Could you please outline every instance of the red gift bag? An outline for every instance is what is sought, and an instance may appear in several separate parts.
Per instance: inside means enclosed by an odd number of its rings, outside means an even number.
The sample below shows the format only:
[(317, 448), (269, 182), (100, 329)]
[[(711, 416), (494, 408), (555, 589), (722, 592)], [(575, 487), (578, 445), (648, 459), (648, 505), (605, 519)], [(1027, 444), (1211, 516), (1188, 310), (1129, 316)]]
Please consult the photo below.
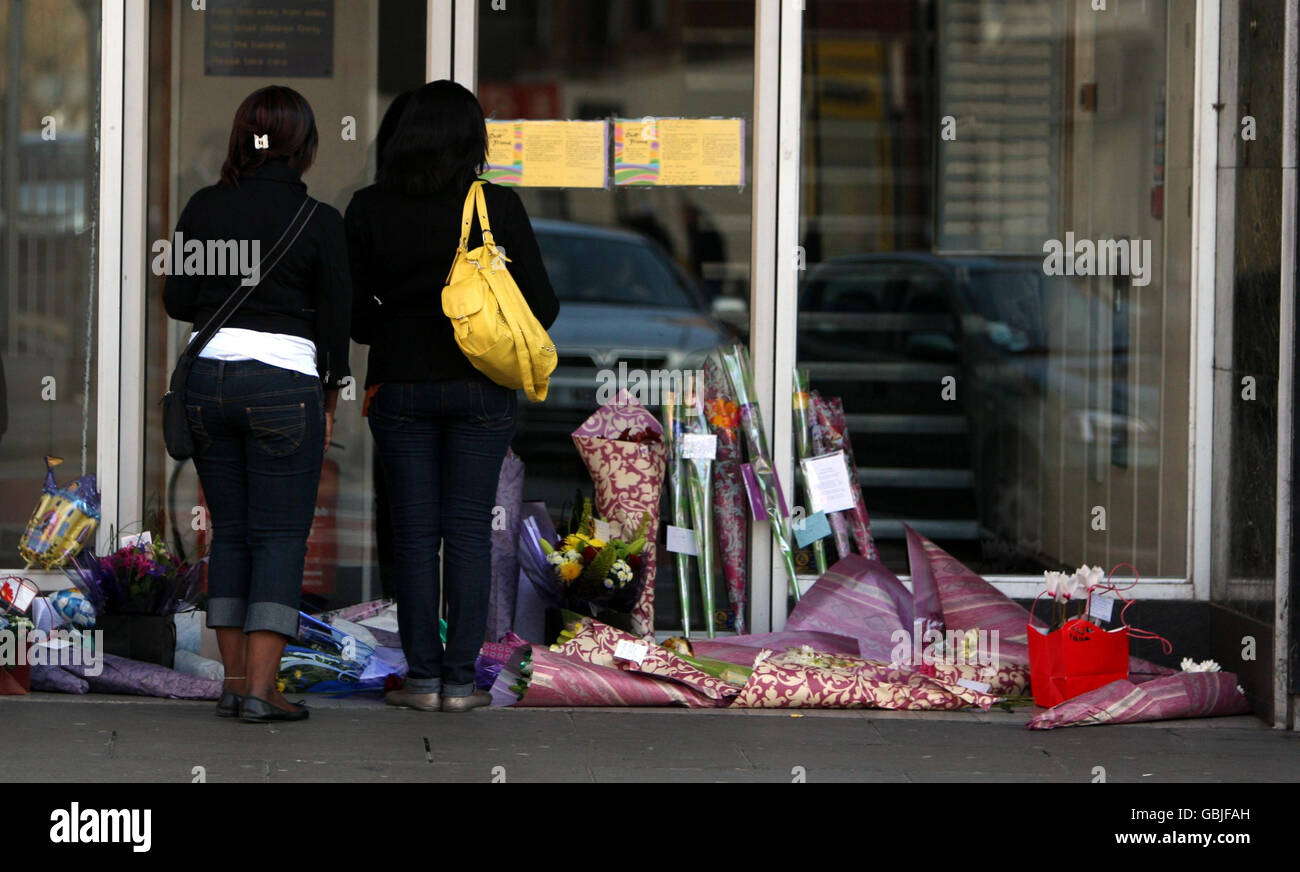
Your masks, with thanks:
[(1036, 705), (1049, 707), (1117, 680), (1127, 679), (1129, 671), (1129, 629), (1126, 625), (1109, 632), (1084, 619), (1076, 618), (1066, 622), (1058, 631), (1046, 634), (1031, 624), (1027, 626), (1032, 691)]
[[(1130, 626), (1124, 616), (1134, 601), (1123, 596), (1123, 591), (1130, 590), (1137, 584), (1137, 571), (1131, 564), (1121, 563), (1112, 569), (1105, 583), (1089, 590), (1083, 614), (1091, 614), (1093, 591), (1110, 594), (1124, 603), (1119, 619), (1123, 626), (1108, 631), (1084, 618), (1067, 620), (1060, 629), (1048, 634), (1031, 624), (1027, 626), (1031, 676), (1030, 685), (1036, 705), (1050, 707), (1115, 681), (1128, 678), (1130, 661), (1129, 648), (1130, 638), (1159, 640), (1165, 654), (1172, 653), (1172, 647), (1166, 639), (1154, 633)], [(1122, 589), (1114, 581), (1114, 573), (1124, 566), (1134, 571), (1135, 579)]]

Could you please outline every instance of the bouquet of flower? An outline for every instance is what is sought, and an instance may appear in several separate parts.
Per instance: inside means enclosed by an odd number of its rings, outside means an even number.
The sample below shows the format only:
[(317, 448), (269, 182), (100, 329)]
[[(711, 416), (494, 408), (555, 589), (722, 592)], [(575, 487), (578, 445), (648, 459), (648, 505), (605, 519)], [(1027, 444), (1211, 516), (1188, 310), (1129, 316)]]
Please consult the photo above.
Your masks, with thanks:
[(743, 456), (739, 406), (731, 395), (728, 381), (717, 354), (709, 354), (705, 367), (705, 408), (710, 428), (717, 435), (717, 454), (714, 461), (713, 492), (714, 525), (723, 573), (738, 635), (745, 635), (744, 620), (747, 588), (746, 555), (748, 544), (748, 525), (741, 468)]
[(143, 615), (170, 615), (183, 610), (195, 602), (204, 558), (189, 564), (173, 552), (162, 538), (154, 539), (147, 532), (106, 557), (97, 557), (90, 546), (71, 558), (64, 570), (95, 607), (96, 614)]
[(793, 552), (793, 538), (788, 511), (785, 505), (782, 489), (769, 451), (765, 429), (753, 382), (752, 367), (746, 348), (740, 344), (718, 350), (719, 359), (739, 408), (740, 424), (749, 447), (750, 460), (744, 473), (750, 492), (751, 505), (756, 516), (761, 512), (772, 525), (771, 531), (786, 568), (791, 594), (797, 603), (801, 594), (797, 581)]
[(576, 510), (570, 533), (553, 543), (542, 537), (540, 545), (565, 601), (574, 605), (602, 605), (617, 611), (628, 611), (636, 600), (639, 589), (637, 581), (644, 566), (643, 552), (646, 547), (650, 518), (647, 512), (630, 539), (614, 538), (602, 539), (597, 536), (597, 521), (590, 498), (585, 498)]

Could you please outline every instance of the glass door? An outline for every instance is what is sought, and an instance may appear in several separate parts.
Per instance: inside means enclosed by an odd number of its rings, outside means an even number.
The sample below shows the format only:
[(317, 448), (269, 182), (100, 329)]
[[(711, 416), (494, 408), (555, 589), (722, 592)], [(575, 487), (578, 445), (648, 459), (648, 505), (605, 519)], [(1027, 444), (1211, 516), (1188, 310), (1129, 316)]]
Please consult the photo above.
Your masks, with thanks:
[[(313, 107), (320, 139), (316, 162), (304, 177), (311, 196), (343, 212), (353, 192), (374, 180), (376, 131), (394, 95), (425, 82), (426, 2), (420, 0), (281, 0), (274, 4), (236, 0), (209, 0), (201, 11), (180, 0), (155, 0), (150, 4), (148, 241), (170, 237), (180, 210), (195, 191), (217, 180), (235, 110), (248, 93), (269, 84), (284, 84), (301, 92)], [(356, 384), (341, 393), (332, 443), (325, 460), (304, 581), (304, 597), (323, 608), (379, 597), (385, 593), (377, 549), (372, 443), (361, 412), (366, 361), (365, 348), (354, 346), (350, 367)], [(190, 554), (207, 543), (206, 508), (191, 463), (174, 463), (164, 451), (158, 408), (148, 403), (144, 465), (147, 518), (122, 520), (166, 528)], [(191, 326), (169, 320), (162, 306), (162, 277), (149, 275), (146, 313), (146, 397), (159, 397)]]
[[(526, 462), (524, 500), (545, 500), (553, 515), (560, 516), (580, 487), (590, 495), (592, 484), (569, 435), (602, 402), (601, 389), (614, 373), (693, 372), (700, 369), (710, 348), (747, 338), (750, 288), (752, 115), (754, 104), (755, 4), (749, 0), (516, 0), (506, 5), (480, 0), (477, 11), (476, 90), (490, 120), (592, 120), (609, 122), (613, 159), (620, 153), (620, 134), (639, 136), (654, 130), (663, 159), (656, 184), (630, 184), (631, 175), (613, 168), (609, 187), (558, 187), (532, 173), (526, 151), (521, 176), (497, 181), (514, 183), (529, 213), (562, 308), (551, 333), (561, 353), (547, 403), (530, 407), (522, 402), (514, 451)], [(671, 176), (668, 138), (676, 120), (739, 120), (737, 141), (705, 148), (739, 148), (741, 176), (728, 186), (715, 178)], [(682, 626), (671, 560), (660, 559), (655, 624), (664, 630)], [(702, 165), (719, 155), (707, 152), (690, 159)]]

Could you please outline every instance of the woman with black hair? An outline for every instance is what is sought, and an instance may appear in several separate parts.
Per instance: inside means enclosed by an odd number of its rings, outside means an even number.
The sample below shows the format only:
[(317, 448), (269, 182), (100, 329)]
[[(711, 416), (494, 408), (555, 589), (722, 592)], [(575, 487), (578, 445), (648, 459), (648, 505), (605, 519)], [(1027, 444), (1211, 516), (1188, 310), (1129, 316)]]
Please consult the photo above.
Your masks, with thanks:
[[(491, 697), (475, 688), (474, 662), (486, 629), (490, 579), (491, 522), (501, 465), (515, 430), (516, 394), (481, 375), (458, 348), (440, 296), (457, 249), (463, 203), (470, 186), (485, 165), (487, 143), (484, 116), (476, 97), (458, 83), (440, 81), (424, 85), (411, 95), (395, 132), (383, 151), (377, 184), (356, 192), (344, 216), (353, 278), (353, 339), (369, 345), (366, 412), (385, 471), (394, 536), (399, 632), (409, 668), (404, 687), (387, 695), (390, 704), (420, 709), (462, 712), (488, 703)], [(512, 190), (485, 183), (484, 193), (495, 240), (508, 252), (510, 272), (538, 320), (549, 328), (560, 309), (522, 202)], [(444, 548), (447, 644), (439, 638), (440, 549)], [(472, 247), (482, 233), (475, 215), (470, 232)]]
[(310, 104), (293, 89), (273, 85), (250, 94), (236, 112), (220, 182), (195, 192), (181, 214), (174, 238), (189, 251), (196, 240), (209, 250), (224, 244), (245, 244), (262, 259), (254, 278), (232, 273), (228, 267), (168, 275), (163, 297), (168, 316), (202, 327), (245, 281), (258, 281), (251, 294), (203, 348), (189, 375), (184, 400), (195, 452), (193, 459), (211, 514), (213, 536), (208, 573), (208, 626), (215, 628), (226, 676), (217, 715), (259, 722), (305, 719), (307, 708), (288, 702), (276, 688), (276, 676), (286, 640), (296, 637), (307, 538), (312, 524), (323, 456), (331, 434), (338, 389), (347, 380), (351, 297), (342, 218), (336, 210), (309, 198), (300, 177), (313, 163), (319, 138)]

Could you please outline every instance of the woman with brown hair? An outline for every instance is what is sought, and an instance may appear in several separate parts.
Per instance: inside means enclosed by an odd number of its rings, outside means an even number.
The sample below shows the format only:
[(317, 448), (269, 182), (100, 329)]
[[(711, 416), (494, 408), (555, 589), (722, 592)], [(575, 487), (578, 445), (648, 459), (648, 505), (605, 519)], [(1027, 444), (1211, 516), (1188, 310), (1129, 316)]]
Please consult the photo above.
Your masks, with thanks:
[(330, 439), (339, 389), (348, 375), (351, 291), (342, 219), (337, 210), (309, 198), (300, 176), (313, 164), (319, 137), (310, 105), (299, 93), (283, 86), (269, 86), (250, 94), (236, 112), (220, 182), (194, 193), (179, 218), (176, 240), (192, 241), (246, 244), (262, 256), (254, 274), (169, 274), (163, 295), (168, 315), (200, 328), (244, 282), (257, 282), (253, 292), (203, 348), (190, 373), (184, 401), (195, 449), (193, 458), (211, 514), (213, 536), (208, 577), (208, 626), (215, 629), (227, 678), (216, 714), (256, 722), (306, 719), (307, 707), (288, 702), (276, 688), (275, 678), (286, 641), (296, 637), (307, 536), (311, 528), (324, 451)]

